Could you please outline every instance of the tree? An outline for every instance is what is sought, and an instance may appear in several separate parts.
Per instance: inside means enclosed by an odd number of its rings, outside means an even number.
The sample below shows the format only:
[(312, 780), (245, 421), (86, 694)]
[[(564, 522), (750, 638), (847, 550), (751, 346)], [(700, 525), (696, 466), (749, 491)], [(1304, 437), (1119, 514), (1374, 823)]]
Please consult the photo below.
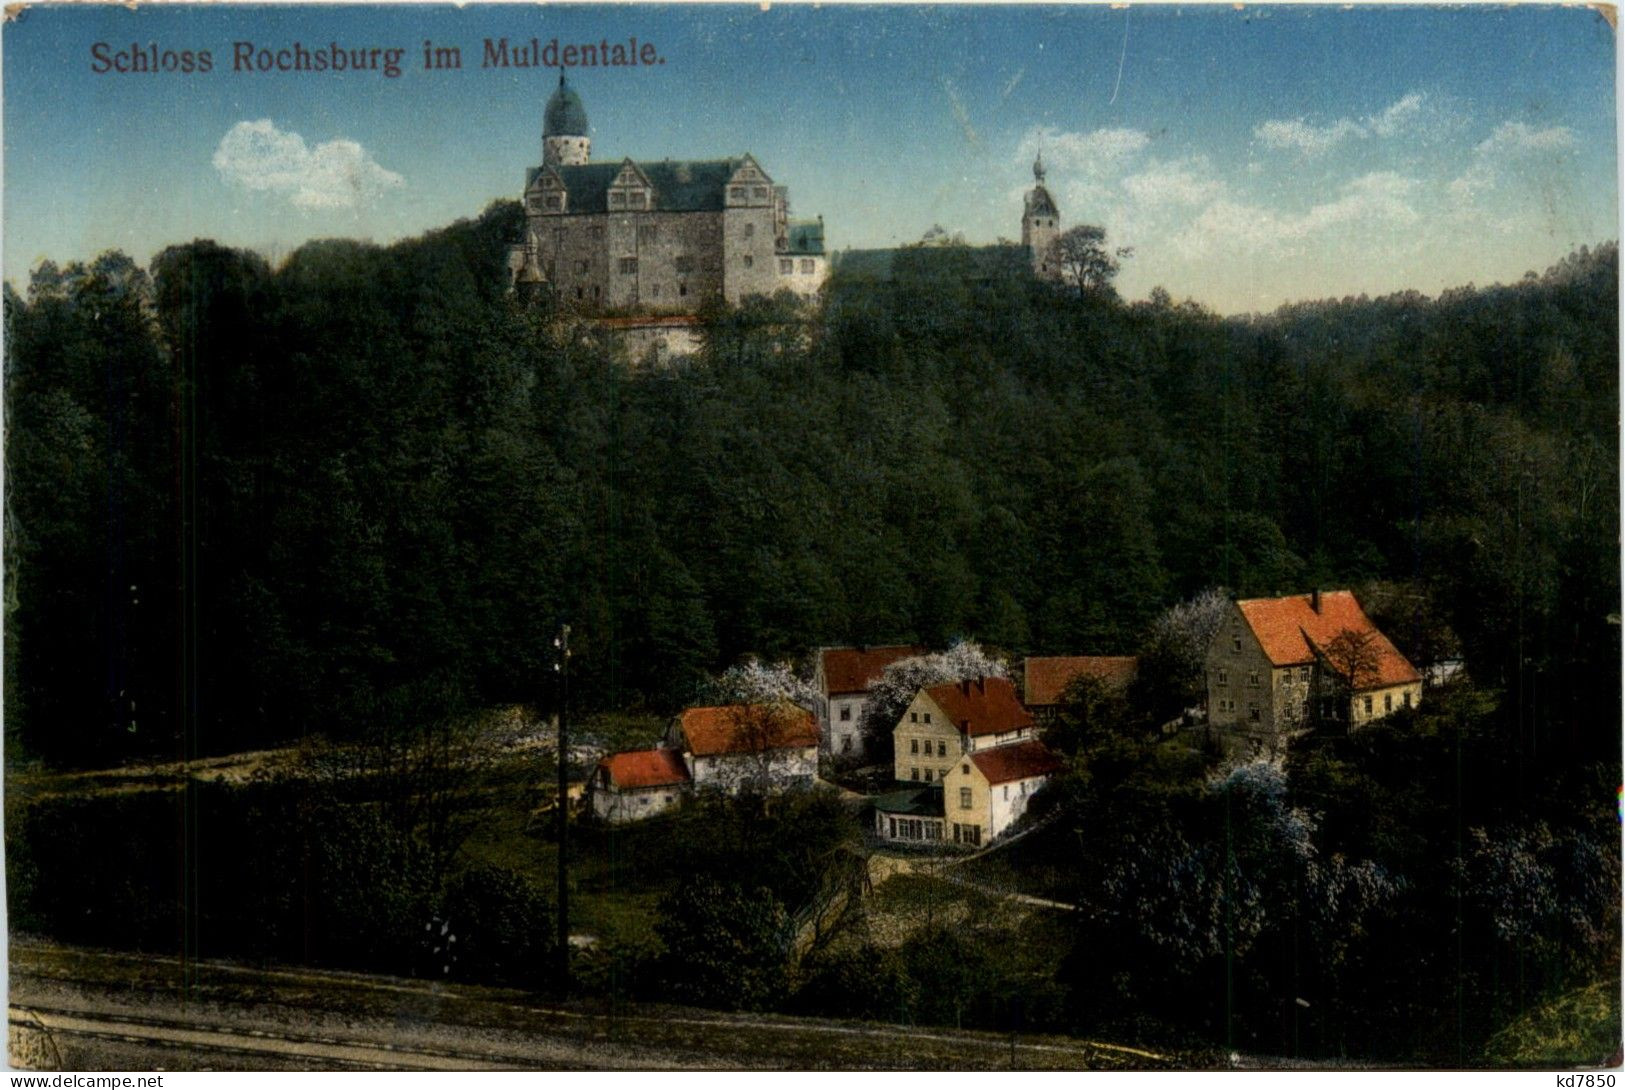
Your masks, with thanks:
[(978, 644), (962, 640), (944, 652), (904, 659), (887, 666), (880, 677), (870, 685), (860, 730), (864, 736), (867, 750), (880, 763), (889, 763), (891, 759), (891, 733), (898, 719), (920, 689), (939, 684), (982, 677), (1008, 677), (1005, 663), (987, 654)]
[(1230, 608), (1230, 596), (1221, 588), (1208, 588), (1187, 601), (1169, 607), (1151, 623), (1143, 640), (1135, 686), (1142, 703), (1159, 718), (1180, 713), (1185, 708), (1201, 704), (1205, 700), (1206, 655), (1214, 637)]
[(666, 948), (660, 967), (666, 995), (674, 1001), (731, 1009), (761, 1009), (772, 1006), (787, 991), (787, 917), (783, 904), (765, 888), (750, 889), (736, 883), (720, 883), (705, 876), (688, 876), (661, 900), (655, 929)]
[(1062, 280), (1082, 297), (1117, 298), (1112, 282), (1120, 268), (1121, 261), (1132, 256), (1132, 248), (1123, 247), (1107, 251), (1104, 228), (1093, 225), (1082, 225), (1065, 231), (1052, 242), (1046, 258), (1058, 270)]

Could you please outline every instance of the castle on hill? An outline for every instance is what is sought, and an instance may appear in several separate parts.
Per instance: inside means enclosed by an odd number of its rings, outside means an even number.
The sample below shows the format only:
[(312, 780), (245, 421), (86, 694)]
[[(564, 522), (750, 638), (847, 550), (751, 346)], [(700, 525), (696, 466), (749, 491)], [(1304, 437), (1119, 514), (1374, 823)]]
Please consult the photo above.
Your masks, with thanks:
[(523, 201), (526, 219), (525, 239), (509, 252), (516, 284), (547, 287), (561, 300), (586, 310), (682, 315), (695, 313), (706, 298), (716, 296), (735, 304), (751, 294), (771, 295), (785, 288), (805, 297), (817, 293), (828, 273), (822, 220), (790, 220), (787, 187), (777, 184), (751, 155), (712, 160), (593, 162), (587, 115), (581, 99), (563, 74), (545, 109), (541, 164), (526, 171)]

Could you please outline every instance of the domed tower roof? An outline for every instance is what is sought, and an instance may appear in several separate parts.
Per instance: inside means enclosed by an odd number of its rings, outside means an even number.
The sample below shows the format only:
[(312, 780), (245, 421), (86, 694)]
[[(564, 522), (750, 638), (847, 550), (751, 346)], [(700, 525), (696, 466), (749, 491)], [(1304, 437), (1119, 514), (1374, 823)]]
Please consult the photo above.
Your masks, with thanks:
[(565, 76), (561, 71), (559, 84), (547, 104), (544, 116), (544, 137), (561, 136), (588, 136), (587, 116), (579, 95), (567, 83)]

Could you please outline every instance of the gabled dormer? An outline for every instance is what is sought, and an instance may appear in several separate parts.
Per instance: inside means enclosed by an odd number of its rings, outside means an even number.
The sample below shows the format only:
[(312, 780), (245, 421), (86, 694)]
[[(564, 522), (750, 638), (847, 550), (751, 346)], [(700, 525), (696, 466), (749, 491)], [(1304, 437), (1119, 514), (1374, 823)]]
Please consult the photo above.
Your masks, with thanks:
[(545, 165), (534, 175), (525, 197), (526, 211), (532, 214), (549, 215), (559, 215), (569, 211), (568, 190), (560, 175), (551, 165)]
[(748, 153), (738, 163), (728, 180), (725, 193), (725, 206), (730, 207), (771, 207), (775, 202), (775, 187), (771, 179)]
[(654, 209), (654, 190), (648, 176), (628, 157), (623, 162), (608, 190), (608, 210), (613, 212), (626, 211), (648, 211)]

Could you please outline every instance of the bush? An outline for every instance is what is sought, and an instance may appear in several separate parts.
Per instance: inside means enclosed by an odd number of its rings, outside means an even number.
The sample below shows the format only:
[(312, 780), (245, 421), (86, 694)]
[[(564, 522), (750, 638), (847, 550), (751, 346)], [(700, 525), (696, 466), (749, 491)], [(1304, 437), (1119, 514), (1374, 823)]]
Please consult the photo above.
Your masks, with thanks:
[[(555, 907), (536, 882), (507, 868), (480, 864), (458, 875), (450, 884), (441, 902), (442, 931), (454, 960), (443, 961), (451, 976), (472, 981), (536, 989), (553, 981), (556, 921)], [(431, 941), (440, 938), (431, 931)]]

